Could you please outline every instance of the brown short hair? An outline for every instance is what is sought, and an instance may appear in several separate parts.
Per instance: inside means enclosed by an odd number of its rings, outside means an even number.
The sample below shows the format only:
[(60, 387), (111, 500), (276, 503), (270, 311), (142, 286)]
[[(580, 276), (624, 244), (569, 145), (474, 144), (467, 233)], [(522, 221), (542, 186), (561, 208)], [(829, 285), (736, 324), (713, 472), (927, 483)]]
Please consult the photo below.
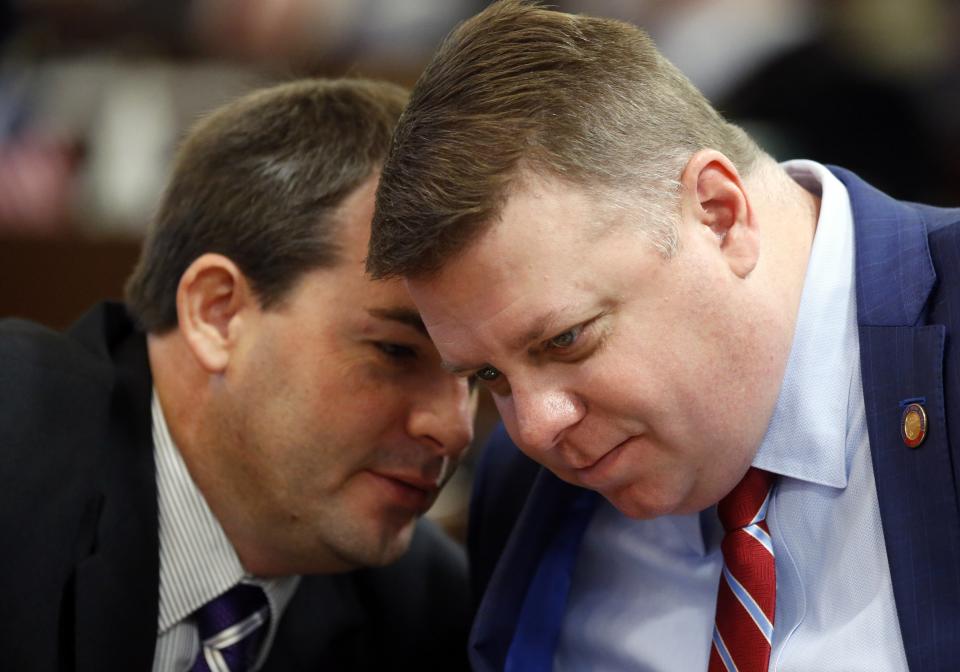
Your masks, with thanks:
[(262, 306), (269, 307), (279, 301), (306, 270), (336, 264), (339, 255), (333, 218), (328, 216), (345, 197), (382, 166), (394, 127), (406, 101), (406, 90), (384, 82), (345, 80), (305, 80), (283, 84), (249, 94), (211, 113), (192, 128), (179, 149), (169, 184), (147, 235), (139, 262), (126, 286), (126, 298), (130, 312), (148, 332), (163, 332), (177, 326), (176, 293), (181, 276), (196, 258), (210, 251), (229, 257), (248, 278)]
[[(561, 13), (522, 0), (502, 0), (457, 27), (441, 45), (417, 83), (398, 127), (381, 177), (367, 268), (375, 277), (431, 275), (483, 233), (499, 213), (511, 187), (525, 171), (554, 177), (654, 211), (676, 212), (679, 175), (694, 151), (710, 147), (725, 153), (741, 172), (748, 173), (760, 150), (743, 131), (724, 120), (689, 81), (659, 53), (644, 31), (620, 21)], [(653, 241), (669, 253), (675, 233), (675, 216), (646, 223), (658, 232)]]

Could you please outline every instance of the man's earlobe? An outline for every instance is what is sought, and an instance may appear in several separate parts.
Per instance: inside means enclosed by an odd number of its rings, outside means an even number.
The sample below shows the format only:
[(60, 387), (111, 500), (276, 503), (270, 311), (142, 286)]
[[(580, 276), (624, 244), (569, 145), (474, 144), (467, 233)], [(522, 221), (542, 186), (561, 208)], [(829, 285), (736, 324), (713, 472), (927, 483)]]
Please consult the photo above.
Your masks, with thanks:
[(248, 282), (237, 266), (228, 258), (218, 254), (207, 253), (197, 258), (182, 275), (177, 294), (178, 327), (201, 367), (211, 373), (219, 373), (225, 371), (242, 322), (242, 312), (253, 299)]
[(747, 277), (755, 267), (759, 258), (759, 231), (751, 210), (748, 196), (738, 171), (731, 161), (721, 153), (714, 150), (700, 150), (691, 157), (680, 176), (683, 190), (683, 208), (688, 216), (703, 227), (703, 234), (712, 236), (733, 272), (741, 278)]

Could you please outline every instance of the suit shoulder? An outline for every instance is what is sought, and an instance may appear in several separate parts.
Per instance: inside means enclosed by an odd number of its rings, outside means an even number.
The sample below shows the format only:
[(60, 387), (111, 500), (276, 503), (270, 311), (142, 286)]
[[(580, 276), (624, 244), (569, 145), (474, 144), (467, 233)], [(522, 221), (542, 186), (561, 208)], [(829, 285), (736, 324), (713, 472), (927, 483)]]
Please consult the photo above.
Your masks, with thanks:
[(409, 551), (397, 562), (386, 567), (356, 571), (357, 592), (367, 615), (372, 640), (381, 648), (384, 666), (395, 669), (448, 670), (468, 670), (466, 647), (470, 621), (470, 601), (466, 556), (463, 548), (429, 520), (422, 520), (417, 523)]
[(511, 486), (521, 481), (531, 484), (539, 472), (540, 466), (520, 451), (508, 434), (503, 424), (499, 423), (492, 432), (479, 457), (477, 467), (477, 477), (484, 486), (497, 487), (506, 480)]
[(907, 203), (907, 205), (915, 209), (924, 221), (929, 234), (946, 229), (956, 229), (958, 224), (960, 224), (960, 208), (948, 208), (924, 204), (914, 203)]
[(102, 458), (107, 439), (113, 381), (112, 367), (69, 336), (20, 319), (0, 320), (0, 505), (0, 527), (6, 531), (10, 545), (17, 550), (0, 557), (0, 574), (4, 578), (3, 588), (12, 605), (33, 603), (41, 606), (30, 612), (34, 616), (54, 614), (46, 605), (56, 604), (79, 548), (92, 535), (100, 500), (97, 490), (105, 472)]
[[(63, 486), (81, 482), (105, 444), (115, 383), (115, 371), (109, 358), (101, 356), (73, 337), (24, 320), (6, 319), (0, 322), (0, 444), (4, 449), (0, 458), (0, 475), (4, 480), (16, 477), (21, 497), (16, 501), (29, 509), (31, 497), (41, 498), (52, 482)], [(6, 496), (15, 497), (10, 492), (0, 498), (9, 507)]]
[(540, 465), (535, 462), (522, 453), (511, 440), (504, 427), (501, 423), (493, 431), (478, 460), (471, 505), (471, 527), (478, 523), (477, 516), (490, 516), (494, 511), (506, 515), (511, 522), (525, 504), (527, 495), (541, 469)]
[(509, 437), (504, 427), (501, 423), (493, 432), (479, 458), (470, 506), (467, 545), (470, 566), (472, 591), (477, 605), (506, 545), (536, 479), (542, 468), (532, 460), (521, 453)]
[(928, 232), (930, 243), (932, 248), (939, 246), (956, 246), (956, 242), (960, 237), (960, 210), (947, 210), (935, 208), (921, 210)]
[(91, 386), (96, 386), (101, 393), (113, 384), (115, 368), (113, 358), (117, 348), (137, 337), (141, 337), (122, 304), (106, 302), (94, 306), (66, 331), (62, 333), (23, 319), (9, 318), (0, 320), (0, 369), (6, 374), (0, 377), (0, 387), (15, 386), (25, 396), (55, 389), (62, 389), (80, 394), (91, 391)]
[(0, 320), (0, 362), (5, 373), (2, 384), (28, 385), (32, 382), (53, 381), (63, 384), (72, 381), (77, 384), (86, 383), (103, 385), (109, 382), (109, 362), (97, 356), (70, 336), (29, 321), (14, 318)]
[(386, 567), (365, 569), (357, 572), (357, 578), (368, 596), (374, 597), (389, 608), (398, 608), (412, 616), (418, 614), (423, 617), (434, 618), (439, 610), (447, 610), (452, 614), (465, 616), (467, 601), (467, 564), (465, 550), (430, 520), (420, 520), (416, 525), (409, 550), (400, 560)]
[(466, 652), (469, 617), (465, 555), (461, 548), (432, 522), (424, 520), (417, 523), (409, 551), (397, 562), (385, 567), (358, 569), (344, 574), (304, 576), (281, 621), (265, 670), (316, 669), (356, 670), (408, 669), (443, 672), (455, 672), (469, 669)]

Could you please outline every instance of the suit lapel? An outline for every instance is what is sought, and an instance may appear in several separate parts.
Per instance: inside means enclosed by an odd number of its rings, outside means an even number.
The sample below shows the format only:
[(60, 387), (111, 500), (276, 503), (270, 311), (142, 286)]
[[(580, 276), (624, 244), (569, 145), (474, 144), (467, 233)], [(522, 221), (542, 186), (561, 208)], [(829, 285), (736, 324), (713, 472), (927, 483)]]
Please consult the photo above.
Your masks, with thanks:
[(517, 627), (527, 594), (544, 555), (570, 511), (587, 492), (563, 482), (542, 468), (536, 479), (494, 573), (477, 613), (470, 643), (471, 661), (476, 672), (483, 672), (502, 669)]
[(150, 411), (151, 382), (143, 337), (129, 332), (114, 315), (106, 313), (102, 322), (106, 344), (115, 355), (116, 379), (111, 400), (111, 422), (104, 452), (102, 490), (93, 507), (96, 512), (95, 535), (90, 541), (90, 554), (77, 565), (74, 581), (75, 605), (75, 666), (79, 672), (95, 672), (151, 669), (157, 633), (159, 559), (156, 486)]
[(266, 672), (306, 669), (340, 669), (350, 661), (366, 661), (372, 659), (372, 652), (364, 648), (370, 644), (361, 636), (366, 617), (350, 573), (333, 576), (304, 576), (282, 616), (267, 660), (262, 670)]
[[(919, 326), (936, 278), (928, 247), (927, 230), (918, 211), (877, 192), (845, 171), (835, 171), (849, 189), (856, 229), (857, 292), (862, 378), (869, 437), (890, 572), (907, 659), (911, 669), (945, 669), (960, 656), (960, 640), (944, 636), (944, 632), (957, 629), (957, 606), (960, 602), (960, 518), (947, 430), (943, 379), (946, 330), (943, 325)], [(921, 397), (928, 416), (928, 436), (917, 449), (907, 448), (900, 435), (902, 401)]]

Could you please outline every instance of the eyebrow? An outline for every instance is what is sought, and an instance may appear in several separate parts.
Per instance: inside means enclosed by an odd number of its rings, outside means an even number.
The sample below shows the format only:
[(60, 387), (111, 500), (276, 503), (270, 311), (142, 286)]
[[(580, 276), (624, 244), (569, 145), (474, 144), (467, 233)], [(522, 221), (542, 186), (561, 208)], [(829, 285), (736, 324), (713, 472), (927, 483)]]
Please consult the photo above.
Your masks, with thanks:
[[(536, 319), (529, 329), (514, 338), (509, 340), (508, 344), (511, 349), (518, 350), (527, 348), (530, 343), (542, 340), (547, 331), (557, 320), (560, 311), (551, 310)], [(478, 365), (463, 365), (442, 361), (442, 367), (454, 375), (461, 375), (481, 369), (490, 365), (485, 363)]]
[(443, 360), (440, 365), (447, 371), (452, 374), (460, 376), (464, 374), (478, 370), (487, 366), (486, 364), (476, 365), (460, 365), (451, 363)]
[(548, 329), (557, 321), (558, 311), (552, 310), (537, 318), (533, 323), (530, 328), (515, 338), (509, 341), (509, 346), (513, 349), (518, 350), (526, 348), (530, 343), (542, 340)]
[(424, 336), (430, 338), (420, 315), (417, 311), (409, 308), (398, 308), (373, 308), (366, 311), (373, 317), (397, 322), (409, 326), (413, 328)]

